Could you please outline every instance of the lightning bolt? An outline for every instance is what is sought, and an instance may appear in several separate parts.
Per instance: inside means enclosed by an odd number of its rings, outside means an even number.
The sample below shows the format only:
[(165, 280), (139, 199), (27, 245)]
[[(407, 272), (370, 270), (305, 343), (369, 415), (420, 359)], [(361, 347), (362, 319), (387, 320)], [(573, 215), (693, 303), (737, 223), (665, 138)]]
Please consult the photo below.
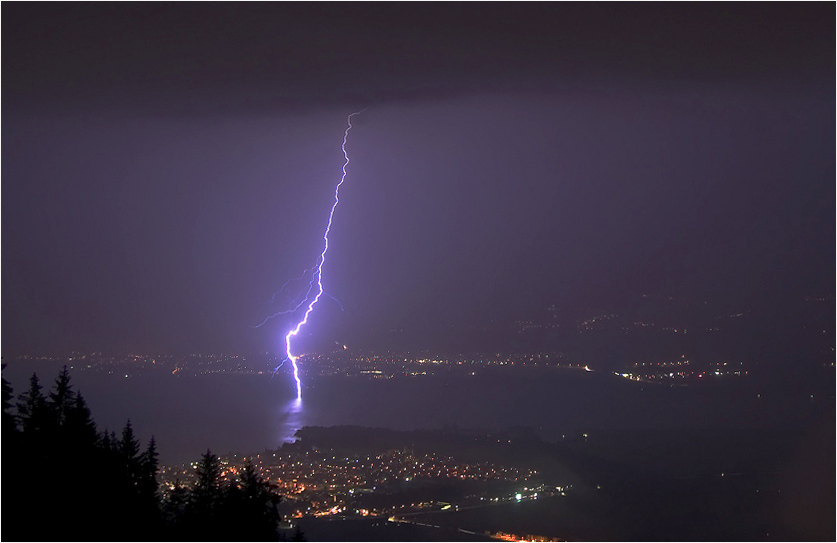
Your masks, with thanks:
[(324, 293), (322, 281), (322, 269), (329, 246), (329, 233), (332, 225), (334, 212), (339, 202), (339, 191), (346, 178), (348, 165), (350, 161), (346, 148), (347, 139), (352, 126), (352, 118), (365, 110), (360, 110), (349, 115), (347, 119), (347, 126), (345, 130), (341, 147), (344, 157), (344, 161), (341, 178), (335, 187), (334, 200), (329, 213), (327, 223), (323, 237), (323, 248), (313, 272), (308, 291), (303, 301), (291, 310), (282, 312), (276, 315), (294, 311), (303, 305), (308, 300), (316, 282), (316, 294), (308, 305), (302, 318), (293, 329), (286, 334), (285, 340), (287, 360), (291, 361), (297, 392), (297, 400), (301, 399), (301, 382), (299, 375), (298, 357), (293, 355), (291, 347), (292, 338), (296, 337), (304, 325), (308, 323), (308, 318), (313, 309)]
[[(298, 294), (292, 299), (288, 299), (294, 307), (276, 312), (268, 316), (261, 322), (252, 328), (259, 328), (272, 319), (280, 315), (290, 314), (295, 312), (307, 302), (314, 285), (314, 275), (311, 276), (307, 290), (303, 297)], [(282, 294), (286, 287), (293, 282), (303, 280), (306, 276), (314, 272), (316, 268), (305, 269), (301, 277), (295, 279), (291, 279), (284, 283), (280, 289), (271, 296), (268, 303), (274, 303), (278, 295)], [(335, 298), (325, 293), (327, 295), (339, 303)], [(343, 310), (341, 304), (341, 311)]]

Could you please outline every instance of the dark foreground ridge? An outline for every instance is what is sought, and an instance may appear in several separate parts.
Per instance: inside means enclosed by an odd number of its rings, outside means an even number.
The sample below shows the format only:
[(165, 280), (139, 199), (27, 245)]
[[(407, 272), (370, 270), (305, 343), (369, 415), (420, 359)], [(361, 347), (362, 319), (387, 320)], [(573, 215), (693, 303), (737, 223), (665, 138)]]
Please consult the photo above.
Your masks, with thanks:
[(20, 396), (13, 412), (11, 385), (3, 378), (2, 459), (3, 467), (2, 540), (7, 541), (232, 541), (277, 540), (280, 517), (276, 506), (281, 499), (248, 462), (226, 478), (218, 458), (209, 451), (194, 466), (194, 480), (191, 485), (175, 484), (165, 496), (161, 494), (158, 479), (158, 456), (154, 437), (143, 452), (128, 420), (120, 436), (106, 430), (99, 432), (82, 395), (73, 390), (66, 366), (48, 394), (44, 394), (37, 375), (32, 375), (28, 390)]

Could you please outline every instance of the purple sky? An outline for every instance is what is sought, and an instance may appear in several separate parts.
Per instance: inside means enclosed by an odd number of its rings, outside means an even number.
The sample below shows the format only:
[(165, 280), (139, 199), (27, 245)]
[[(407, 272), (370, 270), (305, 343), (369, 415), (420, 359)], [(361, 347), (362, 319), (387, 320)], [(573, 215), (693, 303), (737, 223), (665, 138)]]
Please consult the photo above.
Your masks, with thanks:
[(340, 144), (347, 114), (364, 107), (347, 144), (352, 161), (335, 220), (324, 276), (326, 291), (340, 299), (345, 310), (325, 299), (311, 321), (319, 341), (372, 345), (392, 328), (420, 330), (493, 318), (518, 318), (554, 303), (617, 304), (643, 293), (682, 293), (714, 299), (764, 300), (834, 293), (835, 201), (834, 4), (779, 4), (322, 4), (37, 4), (2, 4), (2, 342), (3, 355), (115, 349), (195, 351), (279, 349), (286, 321), (277, 319), (258, 331), (249, 328), (277, 308), (266, 303), (282, 283), (314, 264), (342, 159)]

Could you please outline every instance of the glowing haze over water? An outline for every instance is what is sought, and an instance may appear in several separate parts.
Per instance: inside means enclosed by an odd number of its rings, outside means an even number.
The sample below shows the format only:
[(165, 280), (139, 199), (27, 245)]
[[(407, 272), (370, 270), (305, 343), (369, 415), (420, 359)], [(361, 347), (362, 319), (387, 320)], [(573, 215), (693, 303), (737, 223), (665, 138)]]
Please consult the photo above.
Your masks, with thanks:
[(335, 188), (334, 201), (330, 210), (327, 223), (323, 237), (324, 245), (313, 274), (311, 284), (316, 280), (317, 288), (317, 293), (308, 305), (302, 319), (298, 322), (296, 326), (286, 334), (285, 341), (287, 358), (291, 361), (297, 390), (297, 399), (301, 399), (301, 382), (299, 376), (298, 358), (292, 354), (291, 345), (291, 339), (296, 336), (307, 322), (310, 314), (324, 292), (322, 281), (322, 269), (329, 246), (328, 236), (332, 223), (334, 212), (339, 202), (339, 190), (345, 180), (347, 173), (346, 169), (350, 161), (346, 149), (348, 134), (352, 127), (351, 121), (353, 116), (360, 114), (363, 110), (349, 114), (341, 147), (345, 161), (342, 168), (342, 176)]

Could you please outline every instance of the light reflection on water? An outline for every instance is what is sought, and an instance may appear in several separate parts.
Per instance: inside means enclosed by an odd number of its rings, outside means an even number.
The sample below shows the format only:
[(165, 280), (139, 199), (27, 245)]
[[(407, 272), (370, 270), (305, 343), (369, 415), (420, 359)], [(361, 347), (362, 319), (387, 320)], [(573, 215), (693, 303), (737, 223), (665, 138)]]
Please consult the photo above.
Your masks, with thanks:
[(303, 415), (303, 403), (301, 397), (297, 397), (279, 407), (278, 411), (280, 415), (278, 421), (279, 439), (279, 443), (293, 442), (296, 441), (295, 433), (305, 425)]

